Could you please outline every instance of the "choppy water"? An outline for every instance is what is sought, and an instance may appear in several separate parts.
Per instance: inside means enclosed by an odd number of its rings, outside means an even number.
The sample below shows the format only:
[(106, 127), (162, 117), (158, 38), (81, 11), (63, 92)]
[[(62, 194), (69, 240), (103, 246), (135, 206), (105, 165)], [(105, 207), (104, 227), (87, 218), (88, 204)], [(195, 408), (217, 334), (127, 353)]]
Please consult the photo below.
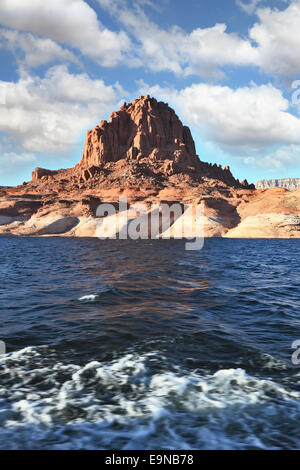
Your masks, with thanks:
[(299, 449), (300, 366), (291, 365), (292, 343), (300, 338), (299, 302), (300, 244), (299, 240), (240, 240), (218, 239), (207, 240), (204, 249), (198, 252), (184, 251), (184, 241), (102, 241), (95, 239), (26, 239), (0, 238), (0, 338), (7, 343), (8, 354), (0, 359), (0, 449)]

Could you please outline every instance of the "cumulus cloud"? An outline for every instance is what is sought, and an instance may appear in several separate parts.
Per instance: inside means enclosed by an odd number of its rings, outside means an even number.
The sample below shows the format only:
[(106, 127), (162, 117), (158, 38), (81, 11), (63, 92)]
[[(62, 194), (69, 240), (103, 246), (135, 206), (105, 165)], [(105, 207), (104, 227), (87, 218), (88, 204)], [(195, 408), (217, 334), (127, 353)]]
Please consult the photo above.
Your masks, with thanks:
[(137, 44), (135, 49), (136, 61), (133, 65), (143, 65), (154, 71), (162, 71), (167, 70), (179, 75), (185, 75), (196, 74), (203, 77), (222, 77), (221, 67), (225, 65), (254, 65), (257, 61), (257, 52), (248, 40), (244, 40), (234, 33), (228, 33), (226, 24), (217, 24), (209, 28), (197, 28), (189, 34), (179, 27), (174, 26), (168, 30), (163, 29), (150, 20), (137, 3), (129, 7), (127, 2), (123, 0), (97, 0), (101, 7), (108, 10), (111, 14), (115, 15), (129, 34), (133, 35)]
[(18, 60), (21, 64), (31, 68), (46, 64), (50, 62), (71, 62), (79, 64), (79, 61), (73, 53), (68, 50), (63, 48), (51, 39), (47, 39), (39, 38), (30, 33), (23, 33), (16, 30), (1, 28), (0, 31), (0, 46), (5, 47), (13, 52), (17, 56)]
[[(171, 104), (186, 123), (193, 127), (202, 137), (217, 144), (219, 148), (250, 163), (246, 158), (254, 156), (257, 161), (275, 146), (283, 146), (300, 145), (300, 119), (289, 113), (289, 104), (280, 91), (270, 84), (259, 86), (252, 84), (252, 86), (234, 89), (223, 86), (203, 84), (196, 84), (179, 91), (174, 89), (164, 88), (158, 86), (150, 87), (145, 84), (140, 84), (141, 93), (148, 92)], [(283, 153), (277, 153), (277, 161)]]
[[(300, 44), (300, 0), (294, 0), (282, 11), (269, 8), (257, 8), (259, 1), (241, 2), (249, 13), (256, 12), (257, 20), (246, 39), (228, 32), (225, 23), (206, 28), (197, 28), (189, 33), (176, 26), (165, 30), (150, 20), (141, 8), (157, 5), (150, 0), (140, 0), (129, 7), (127, 0), (98, 0), (99, 5), (117, 17), (127, 32), (112, 32), (100, 23), (94, 10), (83, 0), (52, 0), (49, 4), (39, 0), (0, 0), (0, 21), (5, 27), (0, 30), (0, 41), (17, 54), (28, 67), (36, 67), (54, 61), (77, 62), (74, 47), (103, 66), (115, 66), (126, 57), (127, 64), (134, 67), (145, 66), (152, 71), (170, 71), (177, 75), (186, 76), (193, 74), (206, 78), (220, 78), (225, 65), (255, 66), (272, 75), (288, 76), (300, 73), (300, 58), (295, 52)], [(198, 83), (181, 90), (143, 84), (139, 93), (149, 93), (170, 103), (186, 123), (190, 125), (204, 137), (224, 151), (240, 157), (243, 162), (267, 168), (282, 168), (299, 162), (300, 136), (300, 119), (289, 112), (289, 104), (280, 90), (270, 84), (237, 88)], [(4, 151), (5, 160), (29, 162), (35, 153), (59, 153), (68, 151), (77, 143), (80, 135), (113, 109), (118, 108), (118, 103), (124, 92), (118, 84), (108, 86), (101, 80), (93, 80), (85, 73), (71, 74), (66, 67), (55, 65), (42, 78), (23, 71), (18, 82), (0, 82), (0, 132), (19, 145), (20, 154)]]
[(256, 13), (258, 20), (249, 32), (249, 36), (244, 38), (237, 34), (228, 32), (225, 23), (217, 24), (207, 28), (196, 28), (191, 33), (187, 33), (180, 27), (174, 26), (167, 30), (162, 28), (150, 20), (141, 7), (141, 3), (129, 4), (127, 0), (98, 0), (100, 6), (116, 17), (127, 31), (135, 39), (135, 61), (132, 65), (143, 65), (154, 71), (170, 71), (178, 75), (188, 75), (195, 74), (205, 78), (221, 78), (223, 74), (222, 70), (225, 65), (238, 66), (251, 66), (256, 67), (273, 76), (293, 76), (300, 73), (300, 56), (296, 52), (300, 43), (300, 0), (287, 1), (287, 7), (283, 10), (268, 8), (259, 8), (263, 0), (252, 0), (247, 2), (240, 0), (236, 0), (240, 7), (249, 14)]
[(103, 66), (115, 66), (122, 58), (122, 53), (130, 47), (130, 42), (127, 35), (123, 32), (114, 32), (104, 27), (98, 19), (95, 11), (83, 0), (52, 0), (48, 2), (40, 0), (1, 0), (0, 5), (0, 24), (16, 30), (21, 30), (26, 32), (30, 32), (79, 49), (85, 55), (90, 57)]
[(206, 28), (197, 28), (189, 33), (175, 25), (166, 30), (149, 19), (142, 8), (149, 7), (156, 8), (161, 6), (149, 0), (137, 0), (133, 3), (126, 0), (98, 0), (99, 6), (115, 17), (121, 24), (121, 32), (112, 31), (101, 24), (94, 9), (85, 0), (53, 0), (49, 3), (39, 0), (0, 0), (0, 23), (7, 28), (1, 32), (2, 38), (12, 50), (23, 52), (25, 64), (32, 67), (56, 60), (75, 62), (75, 54), (65, 47), (79, 49), (83, 55), (104, 66), (115, 66), (122, 62), (131, 67), (146, 67), (153, 72), (168, 71), (181, 76), (197, 75), (206, 78), (221, 79), (224, 66), (254, 66), (273, 76), (294, 76), (300, 73), (300, 56), (295, 52), (300, 44), (300, 0), (294, 0), (283, 10), (267, 8), (258, 8), (263, 0), (236, 0), (243, 10), (257, 15), (258, 20), (250, 30), (247, 38), (233, 32), (228, 32), (226, 24), (219, 23)]
[(300, 73), (300, 57), (298, 52), (300, 45), (300, 0), (294, 0), (286, 9), (282, 11), (270, 8), (258, 9), (257, 14), (259, 21), (251, 29), (249, 33), (250, 38), (257, 43), (257, 50), (258, 54), (257, 65), (265, 71), (274, 75), (293, 76)]
[(0, 82), (1, 88), (5, 88), (5, 104), (0, 106), (0, 132), (10, 136), (13, 142), (18, 144), (24, 152), (50, 153), (70, 151), (77, 142), (84, 130), (92, 126), (114, 108), (124, 92), (119, 84), (107, 86), (102, 80), (91, 80), (87, 74), (70, 74), (65, 66), (56, 66), (49, 69), (44, 78), (34, 77), (26, 73), (16, 82)]

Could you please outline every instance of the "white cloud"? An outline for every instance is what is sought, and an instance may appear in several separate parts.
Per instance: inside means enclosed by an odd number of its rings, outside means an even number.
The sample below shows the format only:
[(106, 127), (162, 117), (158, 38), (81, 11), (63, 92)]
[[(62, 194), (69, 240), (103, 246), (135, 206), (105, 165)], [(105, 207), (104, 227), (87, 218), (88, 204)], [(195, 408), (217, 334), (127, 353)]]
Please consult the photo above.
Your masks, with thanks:
[(257, 7), (263, 0), (247, 0), (246, 2), (241, 0), (236, 0), (236, 4), (244, 11), (248, 14), (253, 14)]
[(255, 13), (258, 18), (257, 23), (250, 29), (248, 37), (244, 38), (237, 34), (227, 32), (227, 26), (222, 23), (206, 28), (196, 28), (190, 34), (177, 26), (173, 26), (168, 30), (162, 28), (150, 20), (142, 9), (140, 3), (129, 4), (127, 0), (97, 0), (100, 5), (119, 20), (128, 33), (134, 37), (136, 43), (135, 50), (135, 60), (132, 65), (143, 65), (153, 71), (170, 71), (178, 75), (185, 75), (196, 74), (205, 78), (220, 78), (223, 74), (222, 70), (225, 65), (238, 66), (250, 66), (257, 67), (273, 76), (294, 76), (300, 73), (300, 57), (297, 51), (300, 46), (300, 0), (287, 1), (287, 8), (282, 10), (267, 8), (258, 8), (263, 0), (237, 1), (241, 8), (249, 14)]
[[(236, 34), (227, 32), (225, 23), (206, 28), (197, 28), (189, 33), (175, 25), (167, 30), (152, 22), (142, 10), (142, 6), (156, 6), (149, 0), (140, 0), (132, 7), (124, 0), (98, 0), (99, 4), (118, 18), (128, 34), (112, 32), (101, 25), (94, 10), (83, 0), (52, 0), (49, 4), (39, 0), (0, 0), (0, 22), (7, 27), (0, 30), (0, 45), (3, 40), (8, 48), (23, 55), (22, 64), (34, 67), (53, 61), (77, 62), (76, 55), (61, 44), (77, 48), (84, 54), (102, 65), (113, 66), (124, 60), (124, 52), (130, 66), (144, 66), (153, 71), (170, 71), (177, 75), (187, 76), (193, 74), (205, 77), (222, 77), (222, 67), (227, 65), (244, 66), (256, 66), (275, 76), (291, 76), (300, 73), (300, 57), (297, 52), (300, 41), (300, 0), (295, 0), (283, 11), (267, 8), (255, 10), (259, 0), (248, 2), (238, 1), (247, 13), (257, 12), (257, 23), (250, 29), (248, 38), (243, 38)], [(300, 135), (300, 119), (289, 113), (289, 104), (280, 90), (271, 85), (251, 86), (236, 89), (199, 83), (179, 91), (169, 88), (141, 86), (141, 93), (151, 93), (156, 97), (169, 101), (184, 121), (195, 128), (204, 137), (224, 151), (240, 157), (244, 162), (266, 168), (281, 168), (299, 163)], [(0, 82), (0, 131), (16, 142), (20, 149), (20, 154), (6, 153), (13, 159), (26, 162), (35, 153), (57, 153), (70, 150), (78, 141), (79, 136), (116, 107), (119, 100), (124, 93), (118, 84), (108, 86), (101, 80), (92, 80), (86, 73), (71, 75), (65, 66), (56, 66), (49, 69), (44, 79), (23, 72), (18, 82)], [(134, 39), (135, 45), (128, 39), (130, 34)]]
[(17, 56), (19, 62), (31, 68), (40, 66), (47, 63), (56, 61), (71, 62), (79, 64), (79, 61), (74, 54), (68, 50), (61, 47), (51, 39), (45, 39), (36, 37), (30, 33), (23, 33), (15, 30), (0, 28), (0, 45), (14, 52)]
[(1, 33), (11, 49), (22, 51), (25, 56), (25, 64), (32, 67), (54, 60), (75, 61), (75, 55), (60, 44), (81, 50), (82, 54), (105, 66), (114, 66), (122, 62), (131, 67), (146, 67), (154, 72), (169, 71), (177, 75), (187, 76), (193, 74), (206, 78), (222, 78), (224, 66), (254, 66), (274, 76), (294, 76), (300, 73), (300, 56), (295, 52), (300, 45), (300, 0), (292, 1), (285, 10), (266, 8), (257, 8), (263, 0), (237, 0), (241, 8), (250, 13), (256, 12), (258, 22), (250, 29), (248, 37), (242, 37), (238, 34), (227, 31), (227, 26), (222, 23), (205, 28), (197, 28), (189, 33), (175, 25), (168, 29), (164, 29), (149, 19), (143, 10), (144, 7), (159, 8), (160, 5), (150, 0), (138, 0), (133, 3), (126, 0), (98, 0), (99, 5), (115, 17), (126, 31), (115, 32), (108, 29), (101, 24), (94, 9), (85, 0), (52, 0), (48, 2), (40, 0), (0, 0), (0, 23), (12, 29)]
[(288, 112), (289, 104), (280, 91), (270, 84), (259, 86), (253, 85), (249, 87), (239, 88), (235, 90), (224, 86), (216, 86), (205, 84), (196, 84), (179, 91), (158, 86), (150, 87), (145, 84), (140, 84), (140, 94), (148, 93), (170, 103), (177, 111), (184, 122), (193, 127), (203, 138), (211, 141), (224, 151), (243, 159), (254, 156), (257, 161), (275, 146), (300, 145), (300, 119), (294, 116)]
[(125, 0), (97, 0), (102, 8), (106, 9), (117, 18), (130, 34), (134, 36), (137, 43), (135, 50), (136, 61), (133, 65), (143, 65), (153, 71), (162, 71), (167, 70), (179, 75), (186, 75), (195, 74), (205, 77), (222, 77), (221, 67), (228, 64), (235, 65), (255, 65), (257, 61), (257, 52), (248, 40), (244, 40), (234, 33), (228, 33), (226, 24), (217, 24), (209, 28), (197, 28), (189, 34), (177, 26), (173, 26), (170, 30), (164, 30), (148, 18), (138, 4), (129, 7)]
[(1, 0), (0, 5), (0, 22), (1, 24), (14, 29), (33, 33), (79, 49), (85, 55), (90, 57), (101, 65), (108, 66), (116, 65), (122, 58), (122, 53), (130, 47), (130, 42), (127, 35), (123, 32), (118, 33), (111, 31), (103, 26), (98, 20), (96, 13), (84, 0), (52, 0), (48, 2), (40, 0)]
[(1, 151), (0, 156), (0, 175), (8, 174), (17, 169), (19, 172), (27, 168), (33, 168), (33, 167), (37, 160), (35, 155), (30, 153), (24, 153), (8, 152), (2, 153)]
[(10, 136), (13, 142), (21, 146), (22, 151), (28, 152), (47, 153), (70, 151), (84, 132), (102, 118), (115, 107), (123, 92), (120, 85), (108, 86), (101, 80), (92, 80), (85, 74), (71, 75), (65, 66), (56, 66), (49, 69), (44, 78), (34, 77), (25, 73), (17, 83), (11, 82), (0, 82), (1, 86), (6, 89), (6, 104), (0, 107), (0, 131)]
[(135, 0), (135, 3), (140, 6), (143, 7), (148, 7), (158, 12), (162, 12), (169, 2), (171, 0), (159, 0), (159, 2), (157, 2), (150, 0)]
[(266, 155), (261, 158), (250, 157), (246, 157), (244, 160), (246, 164), (253, 165), (257, 165), (261, 168), (269, 170), (276, 172), (285, 170), (289, 167), (296, 167), (300, 165), (300, 145), (286, 145), (288, 146), (283, 146)]
[(274, 10), (267, 8), (258, 10), (257, 13), (259, 20), (251, 29), (249, 33), (250, 38), (257, 43), (258, 58), (257, 65), (265, 71), (274, 75), (293, 76), (300, 73), (300, 56), (298, 52), (300, 45), (300, 0), (294, 0), (284, 11)]

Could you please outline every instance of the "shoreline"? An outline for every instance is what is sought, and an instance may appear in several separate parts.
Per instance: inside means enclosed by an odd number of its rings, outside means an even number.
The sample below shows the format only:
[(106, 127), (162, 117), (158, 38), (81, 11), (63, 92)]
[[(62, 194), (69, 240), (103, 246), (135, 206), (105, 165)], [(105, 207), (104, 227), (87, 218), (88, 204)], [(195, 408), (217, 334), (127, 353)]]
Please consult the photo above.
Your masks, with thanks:
[[(178, 219), (165, 230), (152, 237), (138, 237), (137, 239), (159, 240), (160, 239), (177, 239), (190, 240), (196, 238), (202, 238), (206, 239), (213, 238), (248, 239), (300, 239), (300, 216), (288, 214), (264, 214), (258, 216), (248, 217), (243, 220), (237, 225), (231, 228), (226, 227), (220, 220), (205, 216), (204, 227), (204, 231), (195, 232), (191, 224), (185, 225), (183, 234), (179, 229), (182, 227), (181, 220), (183, 216)], [(101, 237), (97, 231), (101, 219), (94, 217), (63, 217), (57, 216), (57, 218), (50, 217), (32, 218), (25, 221), (18, 220), (6, 225), (0, 225), (0, 237), (10, 237), (47, 238), (51, 237), (66, 238), (93, 238), (118, 240), (118, 235), (121, 229), (116, 230), (110, 229), (108, 237)], [(131, 222), (137, 220), (133, 218), (128, 222), (127, 231)], [(110, 227), (109, 220), (107, 220), (108, 227)]]

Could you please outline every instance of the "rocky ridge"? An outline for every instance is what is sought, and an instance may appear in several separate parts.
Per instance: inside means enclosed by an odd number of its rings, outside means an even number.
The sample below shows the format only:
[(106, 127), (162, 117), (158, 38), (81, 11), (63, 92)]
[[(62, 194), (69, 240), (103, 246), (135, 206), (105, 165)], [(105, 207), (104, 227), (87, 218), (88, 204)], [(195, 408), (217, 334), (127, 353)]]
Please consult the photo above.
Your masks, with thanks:
[(287, 178), (283, 179), (278, 179), (262, 180), (256, 183), (256, 188), (259, 189), (263, 189), (274, 188), (279, 187), (287, 189), (291, 191), (294, 191), (300, 188), (300, 178)]
[[(112, 113), (108, 122), (103, 121), (87, 132), (82, 159), (74, 168), (53, 171), (37, 167), (33, 172), (31, 181), (12, 188), (0, 188), (0, 235), (69, 236), (97, 236), (97, 225), (99, 220), (96, 216), (98, 204), (110, 202), (116, 205), (120, 196), (126, 196), (130, 205), (142, 202), (150, 209), (155, 204), (180, 202), (188, 207), (201, 203), (205, 205), (205, 236), (248, 237), (277, 237), (281, 238), (300, 237), (299, 209), (300, 205), (300, 191), (290, 192), (283, 188), (257, 190), (246, 181), (240, 182), (233, 177), (229, 167), (224, 168), (204, 162), (196, 154), (195, 145), (189, 128), (183, 125), (173, 110), (165, 103), (159, 102), (147, 95), (122, 106), (120, 110)], [(175, 219), (173, 227), (169, 227), (171, 236), (177, 236)]]

